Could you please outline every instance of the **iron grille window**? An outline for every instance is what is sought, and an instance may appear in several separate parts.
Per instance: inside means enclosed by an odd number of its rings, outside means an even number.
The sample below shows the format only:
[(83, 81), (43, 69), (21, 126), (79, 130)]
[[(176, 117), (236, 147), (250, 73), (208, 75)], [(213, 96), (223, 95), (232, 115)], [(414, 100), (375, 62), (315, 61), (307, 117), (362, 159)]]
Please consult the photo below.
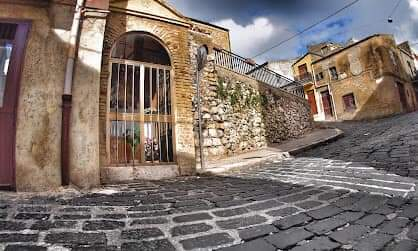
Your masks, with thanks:
[(148, 35), (139, 33), (128, 33), (118, 41), (112, 53), (109, 101), (108, 126), (109, 130), (108, 137), (109, 164), (126, 165), (132, 165), (146, 163), (156, 164), (163, 163), (171, 163), (175, 161), (173, 140), (174, 124), (174, 116), (172, 116), (172, 99), (171, 68), (168, 54), (159, 42)]

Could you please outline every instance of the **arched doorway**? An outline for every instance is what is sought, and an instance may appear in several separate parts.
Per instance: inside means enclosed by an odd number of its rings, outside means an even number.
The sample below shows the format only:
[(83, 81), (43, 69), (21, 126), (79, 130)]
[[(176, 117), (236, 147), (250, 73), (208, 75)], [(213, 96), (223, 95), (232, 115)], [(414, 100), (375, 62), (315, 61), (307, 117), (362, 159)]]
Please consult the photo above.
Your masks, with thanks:
[(128, 166), (146, 164), (144, 165), (171, 163), (175, 162), (173, 137), (174, 125), (174, 117), (172, 113), (172, 107), (171, 62), (169, 54), (162, 44), (154, 36), (140, 32), (129, 32), (120, 37), (111, 50), (109, 87), (108, 118), (107, 149), (110, 165)]

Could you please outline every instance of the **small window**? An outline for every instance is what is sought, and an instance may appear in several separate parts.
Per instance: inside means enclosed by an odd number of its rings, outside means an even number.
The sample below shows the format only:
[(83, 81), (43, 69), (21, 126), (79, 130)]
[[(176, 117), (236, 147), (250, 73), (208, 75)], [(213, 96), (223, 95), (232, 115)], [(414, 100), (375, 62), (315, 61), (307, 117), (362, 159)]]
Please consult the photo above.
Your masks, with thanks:
[(343, 95), (343, 99), (345, 111), (351, 111), (356, 110), (357, 107), (356, 106), (354, 95), (355, 94), (351, 93), (344, 96)]
[(316, 78), (319, 82), (319, 80), (323, 80), (324, 78), (323, 72), (319, 72), (321, 73), (316, 74)]
[(332, 81), (333, 80), (338, 80), (338, 73), (336, 67), (333, 67), (329, 68), (329, 69)]

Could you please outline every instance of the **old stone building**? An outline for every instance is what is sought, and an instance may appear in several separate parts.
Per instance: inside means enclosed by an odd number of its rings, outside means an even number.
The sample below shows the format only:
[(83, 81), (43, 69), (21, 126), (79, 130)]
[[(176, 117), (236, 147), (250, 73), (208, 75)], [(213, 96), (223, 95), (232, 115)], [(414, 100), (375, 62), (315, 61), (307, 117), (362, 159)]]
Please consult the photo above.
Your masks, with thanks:
[(401, 113), (414, 111), (418, 109), (417, 96), (413, 89), (412, 80), (415, 73), (413, 54), (407, 42), (397, 45), (392, 35), (378, 34), (366, 38), (360, 41), (343, 46), (331, 46), (325, 45), (315, 46), (316, 50), (310, 49), (308, 53), (293, 65), (293, 71), (299, 75), (296, 79), (304, 82), (305, 95), (311, 106), (315, 120), (353, 120), (372, 119)]
[[(257, 82), (254, 77), (229, 69), (229, 79), (248, 77), (245, 81), (256, 82), (250, 92), (272, 102), (285, 103), (294, 116), (293, 124), (287, 126), (286, 132), (276, 133), (284, 127), (267, 130), (265, 121), (287, 123), (285, 106), (274, 117), (265, 117), (258, 105), (262, 102), (254, 101), (251, 117), (257, 118), (245, 128), (236, 131), (229, 125), (238, 123), (230, 107), (219, 101), (210, 100), (221, 78), (217, 73), (223, 71), (216, 64), (222, 55), (230, 51), (229, 33), (226, 29), (184, 16), (162, 0), (0, 0), (0, 146), (0, 186), (21, 191), (37, 191), (57, 188), (62, 185), (73, 184), (82, 188), (90, 188), (105, 182), (116, 182), (137, 179), (160, 179), (196, 173), (196, 115), (195, 110), (196, 48), (204, 45), (208, 49), (210, 61), (203, 78), (202, 87), (204, 115), (205, 153), (209, 156), (213, 155), (224, 156), (263, 147), (275, 137), (279, 140), (297, 136), (311, 127), (309, 108), (303, 99), (270, 86), (265, 86), (262, 94), (257, 89), (263, 84)], [(257, 140), (249, 142), (253, 135), (248, 134), (252, 126), (257, 126)], [(244, 94), (236, 92), (241, 96), (235, 100), (243, 101)], [(249, 116), (243, 113), (242, 121)]]

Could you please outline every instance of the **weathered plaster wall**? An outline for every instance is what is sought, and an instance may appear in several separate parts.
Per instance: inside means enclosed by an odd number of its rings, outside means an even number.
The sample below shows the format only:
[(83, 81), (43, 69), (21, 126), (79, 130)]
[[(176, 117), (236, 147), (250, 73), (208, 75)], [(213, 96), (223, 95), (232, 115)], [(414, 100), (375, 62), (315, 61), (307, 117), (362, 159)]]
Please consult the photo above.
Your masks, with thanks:
[[(67, 24), (62, 20), (52, 23), (49, 18), (48, 9), (32, 6), (0, 4), (0, 18), (7, 18), (31, 20), (32, 26), (29, 35), (22, 75), (17, 118), (16, 151), (16, 182), (18, 191), (38, 191), (56, 188), (61, 185), (60, 153), (61, 119), (61, 99), (65, 69), (68, 35)], [(58, 11), (64, 12), (72, 12), (63, 7)]]
[[(344, 50), (337, 54), (314, 64), (313, 67), (316, 74), (320, 72), (324, 72), (324, 79), (316, 82), (318, 86), (323, 86), (330, 85), (331, 92), (333, 96), (335, 106), (335, 110), (338, 120), (352, 120), (373, 119), (416, 109), (416, 98), (410, 82), (410, 76), (401, 62), (400, 53), (392, 36), (388, 35), (379, 35), (371, 38), (359, 44)], [(408, 109), (402, 109), (399, 92), (395, 82), (403, 83), (407, 91)], [(343, 96), (352, 93), (354, 94), (357, 110), (346, 110), (344, 105)], [(337, 81), (330, 79), (329, 68), (336, 66), (339, 77)]]
[[(312, 129), (312, 118), (309, 106), (306, 100), (278, 89), (272, 88), (251, 78), (237, 74), (221, 67), (215, 66), (211, 60), (204, 72), (202, 84), (202, 112), (203, 122), (204, 152), (210, 160), (216, 159), (266, 147), (268, 143), (279, 142), (300, 136)], [(196, 125), (196, 139), (197, 137), (197, 122)]]
[(107, 95), (109, 71), (109, 55), (112, 46), (119, 37), (125, 33), (131, 31), (142, 31), (147, 32), (160, 39), (169, 52), (171, 58), (174, 76), (173, 81), (174, 94), (173, 101), (173, 113), (175, 116), (175, 138), (177, 161), (181, 174), (185, 175), (193, 173), (195, 169), (192, 102), (193, 91), (192, 84), (192, 70), (190, 66), (189, 28), (185, 26), (147, 18), (112, 11), (109, 15), (106, 27), (101, 76), (100, 91), (100, 158), (101, 166), (109, 165), (107, 160), (106, 143), (106, 131)]
[(102, 52), (106, 19), (106, 14), (100, 13), (93, 11), (87, 11), (82, 23), (80, 37), (77, 62), (74, 73), (73, 94), (70, 134), (70, 181), (77, 186), (84, 188), (90, 188), (100, 185), (99, 139), (99, 111), (100, 75), (102, 56)]

